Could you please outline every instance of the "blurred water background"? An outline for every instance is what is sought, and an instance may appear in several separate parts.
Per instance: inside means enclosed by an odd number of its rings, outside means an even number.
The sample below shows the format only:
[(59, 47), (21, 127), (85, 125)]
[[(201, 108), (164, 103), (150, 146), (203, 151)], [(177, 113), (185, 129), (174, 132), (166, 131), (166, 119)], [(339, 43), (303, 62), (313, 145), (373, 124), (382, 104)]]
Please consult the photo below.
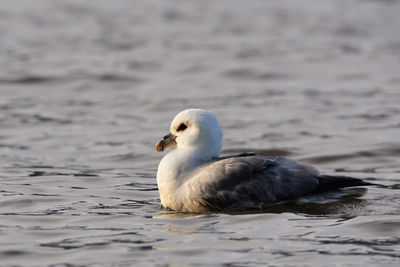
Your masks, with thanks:
[[(1, 0), (0, 8), (0, 266), (347, 266), (400, 266), (400, 0), (383, 0), (213, 1), (99, 0), (93, 1), (67, 0)], [(224, 214), (190, 215), (161, 212), (155, 176), (158, 163), (162, 156), (154, 151), (154, 143), (168, 132), (171, 119), (180, 111), (190, 107), (209, 109), (216, 114), (224, 131), (224, 154), (253, 150), (264, 155), (283, 155), (314, 165), (327, 174), (349, 175), (384, 184), (387, 188), (372, 187), (362, 199), (323, 205), (307, 205), (299, 207), (282, 207), (256, 214)]]

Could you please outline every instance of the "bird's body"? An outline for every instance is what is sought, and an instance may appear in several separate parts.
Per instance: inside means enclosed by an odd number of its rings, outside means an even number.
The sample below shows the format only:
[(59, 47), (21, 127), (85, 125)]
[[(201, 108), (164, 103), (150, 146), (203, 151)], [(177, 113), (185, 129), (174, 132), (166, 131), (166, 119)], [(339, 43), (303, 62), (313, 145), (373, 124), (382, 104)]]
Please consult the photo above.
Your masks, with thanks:
[(157, 180), (162, 206), (168, 209), (187, 212), (196, 212), (234, 210), (261, 209), (270, 204), (282, 202), (317, 193), (335, 190), (346, 187), (368, 185), (370, 184), (355, 178), (320, 175), (316, 169), (307, 165), (300, 164), (295, 161), (281, 157), (267, 157), (246, 153), (237, 156), (219, 157), (222, 144), (222, 134), (217, 120), (213, 114), (205, 110), (189, 109), (178, 114), (173, 121), (170, 129), (171, 133), (156, 145), (156, 150), (161, 151), (170, 146), (177, 147), (163, 158), (158, 166)]

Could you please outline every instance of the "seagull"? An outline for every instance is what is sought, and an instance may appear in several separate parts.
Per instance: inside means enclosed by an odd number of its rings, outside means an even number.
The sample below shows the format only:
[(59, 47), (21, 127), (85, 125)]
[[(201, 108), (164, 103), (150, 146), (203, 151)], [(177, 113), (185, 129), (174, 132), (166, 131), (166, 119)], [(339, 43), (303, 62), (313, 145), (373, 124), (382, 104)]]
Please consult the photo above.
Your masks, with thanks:
[(337, 191), (348, 187), (374, 185), (360, 179), (343, 176), (322, 175), (312, 166), (301, 164), (294, 160), (281, 157), (275, 157), (261, 156), (254, 153), (243, 153), (239, 155), (220, 157), (223, 135), (216, 116), (211, 112), (200, 109), (187, 109), (176, 115), (170, 126), (170, 133), (164, 136), (162, 140), (156, 143), (155, 148), (158, 153), (169, 147), (175, 148), (164, 156), (159, 164), (157, 174), (157, 181), (162, 207), (168, 210), (186, 212), (198, 212), (258, 210), (279, 203), (283, 203), (306, 196), (312, 196), (320, 193)]

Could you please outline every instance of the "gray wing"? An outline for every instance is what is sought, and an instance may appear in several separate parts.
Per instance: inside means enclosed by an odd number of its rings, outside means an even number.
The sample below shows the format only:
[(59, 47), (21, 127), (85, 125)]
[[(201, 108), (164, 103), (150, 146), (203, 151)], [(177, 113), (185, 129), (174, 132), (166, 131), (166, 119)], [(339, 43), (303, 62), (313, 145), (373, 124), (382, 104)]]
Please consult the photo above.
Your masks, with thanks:
[(196, 202), (197, 206), (201, 205), (212, 210), (241, 209), (261, 207), (266, 204), (284, 201), (311, 193), (316, 187), (319, 182), (317, 178), (319, 174), (317, 170), (309, 166), (300, 164), (295, 161), (279, 157), (247, 156), (240, 157), (223, 158), (207, 165), (202, 168), (187, 182), (186, 187), (188, 194), (186, 198)]

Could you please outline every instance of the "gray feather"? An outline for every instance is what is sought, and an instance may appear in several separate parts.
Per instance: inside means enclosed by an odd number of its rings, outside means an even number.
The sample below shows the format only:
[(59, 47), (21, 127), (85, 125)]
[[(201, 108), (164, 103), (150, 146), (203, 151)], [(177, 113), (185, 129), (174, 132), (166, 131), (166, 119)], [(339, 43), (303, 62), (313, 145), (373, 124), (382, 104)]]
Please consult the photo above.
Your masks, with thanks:
[(280, 157), (270, 157), (256, 156), (244, 154), (243, 156), (236, 156), (220, 158), (204, 166), (187, 182), (186, 187), (188, 194), (187, 199), (192, 201), (192, 205), (201, 206), (205, 209), (212, 210), (232, 210), (262, 208), (264, 206), (274, 203), (281, 202), (297, 198), (311, 193), (315, 193), (319, 183), (319, 172), (311, 166), (300, 164), (293, 160)]

